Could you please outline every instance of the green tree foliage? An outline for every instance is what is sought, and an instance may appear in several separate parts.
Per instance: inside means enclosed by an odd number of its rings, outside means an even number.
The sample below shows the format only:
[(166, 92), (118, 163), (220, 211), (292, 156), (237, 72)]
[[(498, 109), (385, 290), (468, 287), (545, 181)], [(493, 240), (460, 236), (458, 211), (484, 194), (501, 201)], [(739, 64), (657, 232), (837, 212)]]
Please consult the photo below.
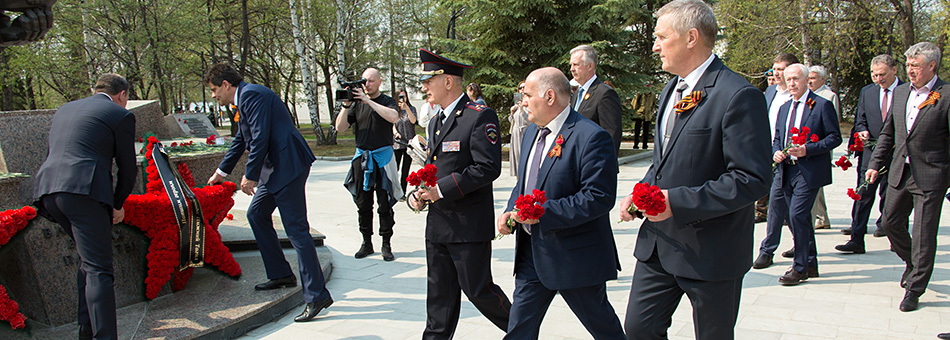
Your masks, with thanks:
[[(638, 92), (647, 91), (646, 83), (657, 80), (658, 60), (651, 51), (654, 21), (652, 12), (660, 1), (640, 0), (476, 0), (472, 1), (453, 0), (443, 3), (443, 9), (464, 9), (458, 28), (459, 40), (440, 39), (438, 51), (459, 60), (472, 63), (476, 68), (465, 77), (471, 82), (480, 83), (489, 106), (497, 108), (500, 114), (507, 113), (516, 86), (534, 69), (549, 66), (559, 67), (569, 77), (569, 51), (578, 45), (589, 44), (597, 50), (599, 59), (598, 77), (612, 84), (620, 96), (626, 116), (632, 115), (630, 101)], [(631, 121), (626, 118), (625, 126)]]

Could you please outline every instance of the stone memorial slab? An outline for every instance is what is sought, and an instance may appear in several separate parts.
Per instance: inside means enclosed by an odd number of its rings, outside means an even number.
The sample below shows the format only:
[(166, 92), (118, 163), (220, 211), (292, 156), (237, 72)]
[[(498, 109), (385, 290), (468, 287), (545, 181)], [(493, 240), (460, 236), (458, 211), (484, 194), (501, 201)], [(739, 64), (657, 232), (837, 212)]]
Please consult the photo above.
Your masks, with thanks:
[[(22, 312), (30, 321), (50, 326), (57, 326), (76, 321), (77, 291), (76, 279), (80, 260), (72, 240), (59, 225), (42, 217), (37, 217), (4, 247), (0, 255), (0, 276), (0, 283), (6, 287), (10, 295), (19, 303)], [(141, 231), (128, 225), (120, 224), (113, 227), (113, 243), (116, 303), (118, 308), (145, 301), (146, 257), (149, 241)], [(170, 285), (165, 285), (158, 296), (170, 293)]]
[(184, 134), (193, 137), (206, 138), (217, 133), (215, 128), (208, 119), (206, 115), (200, 114), (175, 114), (172, 115)]

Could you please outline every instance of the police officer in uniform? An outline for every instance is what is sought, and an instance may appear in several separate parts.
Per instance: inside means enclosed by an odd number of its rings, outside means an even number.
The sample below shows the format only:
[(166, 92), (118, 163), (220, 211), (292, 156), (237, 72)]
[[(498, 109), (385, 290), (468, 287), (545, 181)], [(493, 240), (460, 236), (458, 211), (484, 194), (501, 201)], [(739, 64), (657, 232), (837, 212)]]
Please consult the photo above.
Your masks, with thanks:
[(427, 320), (423, 339), (451, 339), (457, 325), (460, 310), (461, 292), (465, 294), (480, 312), (502, 331), (507, 331), (511, 304), (509, 298), (492, 280), (490, 264), (494, 216), (492, 183), (501, 173), (501, 147), (497, 116), (494, 110), (474, 102), (464, 93), (463, 70), (473, 66), (461, 64), (420, 48), (420, 58), (423, 66), (422, 89), (430, 103), (437, 104), (442, 108), (429, 122), (428, 164), (434, 164), (437, 168), (438, 183), (435, 188), (422, 189), (409, 199), (414, 208), (419, 209), (429, 201), (426, 232), (427, 279)]

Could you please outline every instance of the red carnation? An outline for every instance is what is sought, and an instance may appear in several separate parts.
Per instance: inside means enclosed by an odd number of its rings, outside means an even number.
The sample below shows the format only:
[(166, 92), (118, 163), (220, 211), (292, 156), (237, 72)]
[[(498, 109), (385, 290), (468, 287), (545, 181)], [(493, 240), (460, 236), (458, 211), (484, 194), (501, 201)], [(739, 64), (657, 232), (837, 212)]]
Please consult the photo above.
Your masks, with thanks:
[(434, 187), (437, 183), (437, 179), (436, 175), (437, 171), (437, 167), (433, 164), (429, 164), (415, 172), (410, 173), (407, 179), (408, 184), (418, 187), (420, 186), (429, 187)]
[(861, 199), (861, 197), (853, 188), (849, 188), (847, 192), (847, 195), (854, 200), (857, 201)]
[(853, 165), (847, 157), (848, 156), (841, 156), (838, 160), (834, 162), (835, 165), (845, 171)]
[(657, 215), (666, 211), (666, 204), (665, 197), (658, 186), (652, 185), (645, 183), (637, 183), (634, 187), (632, 194), (633, 204), (628, 208), (628, 212), (633, 213), (640, 210), (648, 215)]
[[(515, 205), (512, 211), (516, 213), (519, 219), (523, 221), (534, 220), (540, 220), (545, 211), (544, 207), (542, 206), (547, 200), (545, 195), (545, 191), (534, 189), (531, 194), (519, 196), (516, 200)], [(509, 217), (506, 223), (510, 231), (517, 224), (513, 217)], [(499, 239), (505, 235), (499, 234), (495, 236), (495, 240)]]
[(799, 129), (797, 127), (793, 127), (790, 129), (790, 133), (793, 134), (797, 134), (799, 133)]
[(813, 133), (810, 137), (810, 141), (813, 142), (818, 142), (819, 140), (818, 136), (814, 134)]
[(229, 214), (231, 213), (227, 214), (226, 219), (229, 220), (233, 220), (234, 218), (233, 214)]

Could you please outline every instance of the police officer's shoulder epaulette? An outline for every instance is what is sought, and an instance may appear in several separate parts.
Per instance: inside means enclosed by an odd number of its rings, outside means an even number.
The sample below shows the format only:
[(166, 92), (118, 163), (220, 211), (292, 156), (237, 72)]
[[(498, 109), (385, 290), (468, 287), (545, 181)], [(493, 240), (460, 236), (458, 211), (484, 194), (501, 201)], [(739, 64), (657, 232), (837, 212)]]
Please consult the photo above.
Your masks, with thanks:
[(470, 102), (466, 104), (466, 108), (467, 108), (473, 109), (479, 112), (483, 111), (489, 107), (486, 105), (474, 102)]

